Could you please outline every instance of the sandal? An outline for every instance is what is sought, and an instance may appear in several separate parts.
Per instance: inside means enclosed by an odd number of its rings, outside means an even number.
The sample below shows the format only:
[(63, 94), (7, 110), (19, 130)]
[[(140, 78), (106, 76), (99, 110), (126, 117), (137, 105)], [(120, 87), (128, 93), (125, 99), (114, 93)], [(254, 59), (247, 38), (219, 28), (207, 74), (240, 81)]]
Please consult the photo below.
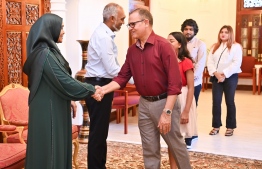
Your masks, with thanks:
[(219, 128), (214, 128), (210, 131), (209, 135), (215, 135), (219, 133)]
[(228, 128), (225, 133), (225, 136), (232, 136), (234, 131), (234, 129), (232, 129)]

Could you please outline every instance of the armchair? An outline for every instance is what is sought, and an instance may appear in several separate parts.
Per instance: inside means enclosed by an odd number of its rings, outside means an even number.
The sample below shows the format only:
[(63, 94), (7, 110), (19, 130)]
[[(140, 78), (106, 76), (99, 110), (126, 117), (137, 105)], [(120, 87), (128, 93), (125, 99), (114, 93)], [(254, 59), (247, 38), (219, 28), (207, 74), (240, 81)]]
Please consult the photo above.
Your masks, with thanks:
[[(25, 163), (26, 151), (26, 146), (25, 142), (20, 142), (22, 143), (9, 144), (11, 143), (0, 143), (0, 168), (3, 169), (12, 169), (23, 168)], [(19, 134), (19, 138), (22, 138), (22, 135), (23, 127), (17, 127), (13, 125), (0, 125), (0, 132), (18, 132)]]
[(133, 112), (132, 115), (134, 115), (136, 110), (136, 106), (137, 106), (139, 102), (140, 96), (136, 95), (129, 95), (127, 90), (115, 90), (115, 95), (113, 99), (112, 105), (112, 109), (117, 109), (116, 112), (116, 122), (119, 123), (121, 122), (121, 111), (123, 108), (124, 112), (124, 134), (127, 134), (128, 132), (128, 126), (127, 128), (128, 122), (128, 109), (131, 108), (132, 108)]
[[(0, 93), (0, 110), (1, 124), (6, 125), (12, 125), (19, 126), (23, 127), (24, 131), (22, 137), (22, 138), (26, 143), (27, 141), (27, 137), (28, 115), (28, 102), (29, 90), (19, 84), (17, 84), (11, 83), (3, 88), (3, 89)], [(6, 143), (19, 143), (20, 141), (19, 134), (17, 133), (3, 132), (3, 141)]]
[(250, 56), (244, 56), (242, 60), (242, 63), (241, 68), (242, 72), (238, 74), (239, 78), (246, 79), (252, 79), (252, 84), (253, 92), (253, 96), (256, 92), (256, 71), (255, 67), (256, 59), (254, 57)]
[[(128, 91), (128, 96), (139, 96), (141, 95), (137, 92), (136, 87), (134, 84), (127, 83), (125, 88), (123, 89)], [(133, 108), (132, 109), (132, 116), (135, 116), (136, 114), (136, 107), (138, 107), (138, 104), (136, 104), (136, 105), (130, 108), (129, 109)], [(121, 123), (121, 118), (120, 121)]]
[(208, 79), (210, 76), (208, 72), (208, 71), (207, 67), (205, 67), (203, 72), (202, 83), (202, 91), (205, 92), (203, 91), (207, 90), (208, 84)]
[[(23, 142), (24, 144), (27, 143), (27, 139), (28, 113), (28, 100), (29, 92), (28, 88), (21, 86), (23, 85), (11, 83), (3, 88), (3, 89), (0, 93), (0, 124), (18, 126), (16, 127), (23, 131), (18, 132), (20, 133), (15, 133), (8, 131), (4, 131), (2, 132), (3, 136), (3, 139), (4, 143), (18, 143)], [(74, 146), (73, 160), (73, 164), (74, 164), (76, 169), (78, 169), (77, 159), (78, 149), (79, 151), (78, 135), (78, 131), (77, 126), (72, 125), (72, 142)]]
[(78, 132), (78, 127), (76, 125), (72, 125), (72, 142), (74, 146), (73, 159), (73, 164), (75, 167), (75, 169), (78, 169), (79, 165), (77, 162), (77, 158), (79, 149)]

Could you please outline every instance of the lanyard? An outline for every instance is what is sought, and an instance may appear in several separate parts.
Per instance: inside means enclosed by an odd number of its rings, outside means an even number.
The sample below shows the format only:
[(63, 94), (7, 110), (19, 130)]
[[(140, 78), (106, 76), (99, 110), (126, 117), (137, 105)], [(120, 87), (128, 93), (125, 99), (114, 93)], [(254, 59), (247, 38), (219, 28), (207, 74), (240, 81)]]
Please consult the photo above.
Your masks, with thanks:
[(221, 57), (223, 53), (227, 47), (222, 51), (222, 52), (219, 58), (216, 69), (217, 70), (219, 62), (220, 62)]

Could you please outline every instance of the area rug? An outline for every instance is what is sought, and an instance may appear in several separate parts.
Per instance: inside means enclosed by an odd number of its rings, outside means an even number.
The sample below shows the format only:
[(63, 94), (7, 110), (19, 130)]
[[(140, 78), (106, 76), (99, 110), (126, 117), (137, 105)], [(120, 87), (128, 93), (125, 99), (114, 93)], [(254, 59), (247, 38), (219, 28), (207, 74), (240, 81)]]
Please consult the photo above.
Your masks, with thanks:
[[(249, 159), (240, 158), (227, 156), (218, 155), (206, 153), (195, 152), (189, 151), (191, 165), (193, 169), (262, 169), (262, 161)], [(107, 169), (144, 169), (143, 159), (142, 154), (142, 148), (140, 144), (134, 144), (119, 142), (108, 142), (108, 148), (107, 163), (106, 165)], [(79, 169), (87, 169), (87, 144), (80, 144), (80, 147), (78, 155), (78, 159)], [(161, 148), (161, 169), (170, 169), (168, 158), (167, 148)]]

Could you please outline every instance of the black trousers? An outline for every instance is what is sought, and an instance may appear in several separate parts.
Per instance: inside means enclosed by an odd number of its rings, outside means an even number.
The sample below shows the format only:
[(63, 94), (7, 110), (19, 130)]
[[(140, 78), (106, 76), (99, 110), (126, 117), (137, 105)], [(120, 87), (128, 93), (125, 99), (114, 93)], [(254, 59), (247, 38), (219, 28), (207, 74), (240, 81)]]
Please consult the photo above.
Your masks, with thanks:
[(221, 113), (221, 106), (223, 93), (225, 96), (225, 100), (227, 109), (226, 122), (226, 128), (230, 128), (232, 129), (236, 128), (236, 115), (235, 96), (235, 92), (237, 87), (238, 79), (238, 74), (234, 74), (227, 78), (226, 78), (224, 82), (218, 83), (217, 84), (217, 80), (213, 81), (212, 84), (212, 97), (213, 101), (212, 112), (213, 117), (212, 118), (212, 127), (217, 128), (221, 127), (222, 126)]
[(197, 107), (198, 105), (198, 101), (200, 93), (202, 86), (200, 83), (199, 85), (194, 87), (194, 94), (196, 105)]
[[(112, 103), (114, 92), (104, 95), (104, 96), (103, 100), (99, 102), (94, 99), (91, 97), (89, 97), (85, 99), (90, 118), (89, 143), (88, 141), (88, 169), (105, 169), (107, 150), (107, 145), (106, 140), (108, 136), (109, 123), (111, 111)], [(97, 81), (93, 79), (87, 79), (86, 77), (85, 81), (93, 85), (97, 85), (101, 86), (105, 85), (109, 83), (108, 81)]]

